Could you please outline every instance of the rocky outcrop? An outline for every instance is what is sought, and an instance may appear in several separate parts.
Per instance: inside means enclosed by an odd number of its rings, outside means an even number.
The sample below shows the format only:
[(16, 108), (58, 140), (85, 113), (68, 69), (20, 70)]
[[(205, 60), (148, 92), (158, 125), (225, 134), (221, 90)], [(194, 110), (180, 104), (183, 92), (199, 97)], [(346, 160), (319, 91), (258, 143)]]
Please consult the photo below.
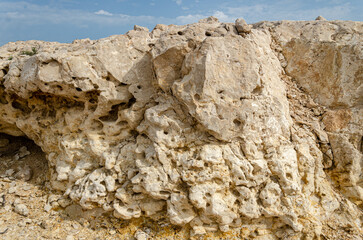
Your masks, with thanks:
[(47, 156), (50, 172), (50, 182), (53, 189), (59, 190), (86, 209), (101, 208), (122, 219), (145, 217), (157, 219), (167, 218), (174, 225), (190, 225), (195, 235), (218, 230), (225, 232), (235, 228), (257, 229), (267, 239), (280, 238), (325, 236), (326, 228), (349, 229), (351, 237), (359, 237), (362, 201), (363, 71), (362, 42), (363, 24), (359, 22), (336, 21), (278, 22), (264, 22), (248, 25), (240, 18), (235, 24), (223, 23), (212, 17), (186, 26), (158, 25), (151, 31), (137, 26), (126, 34), (98, 40), (77, 40), (70, 44), (50, 43), (35, 41), (9, 43), (0, 48), (0, 132), (16, 136), (25, 135), (41, 147)]

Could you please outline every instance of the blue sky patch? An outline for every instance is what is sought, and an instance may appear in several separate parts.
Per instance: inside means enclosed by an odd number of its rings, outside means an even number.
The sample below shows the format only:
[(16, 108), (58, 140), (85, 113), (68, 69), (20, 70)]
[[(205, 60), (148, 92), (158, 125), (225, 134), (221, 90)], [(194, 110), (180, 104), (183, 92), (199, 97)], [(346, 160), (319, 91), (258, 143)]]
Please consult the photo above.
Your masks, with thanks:
[(98, 1), (92, 0), (87, 1), (77, 0), (30, 0), (26, 1), (10, 0), (0, 0), (0, 46), (10, 41), (25, 40), (43, 40), (48, 41), (71, 42), (75, 39), (87, 38), (96, 39), (118, 34), (123, 34), (137, 25), (145, 26), (152, 30), (157, 23), (170, 24), (187, 24), (212, 15), (224, 22), (232, 22), (239, 17), (243, 17), (248, 23), (252, 23), (265, 20), (314, 20), (319, 14), (330, 20), (344, 20), (363, 21), (363, 1), (359, 0), (346, 1), (342, 0), (279, 0), (275, 1), (267, 0), (235, 0), (231, 1), (211, 0), (109, 0)]

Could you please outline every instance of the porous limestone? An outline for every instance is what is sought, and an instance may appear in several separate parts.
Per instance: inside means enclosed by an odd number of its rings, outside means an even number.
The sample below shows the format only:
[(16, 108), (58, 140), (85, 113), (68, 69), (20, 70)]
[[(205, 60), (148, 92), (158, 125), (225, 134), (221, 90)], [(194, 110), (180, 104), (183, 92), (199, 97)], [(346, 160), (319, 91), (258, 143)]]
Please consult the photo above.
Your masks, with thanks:
[[(361, 229), (362, 186), (363, 80), (362, 23), (343, 21), (260, 22), (250, 26), (241, 20), (231, 23), (220, 23), (214, 16), (196, 23), (183, 26), (158, 24), (151, 32), (146, 28), (138, 26), (125, 34), (97, 40), (76, 40), (71, 44), (51, 43), (36, 41), (9, 43), (0, 48), (0, 132), (16, 136), (25, 135), (39, 145), (47, 155), (52, 189), (61, 191), (87, 210), (99, 207), (121, 219), (148, 217), (158, 220), (166, 218), (174, 225), (190, 225), (195, 235), (212, 231), (248, 228), (270, 239), (278, 237), (320, 237), (328, 222), (338, 228), (349, 228), (353, 236), (358, 236)], [(38, 51), (32, 56), (23, 53), (33, 48)]]

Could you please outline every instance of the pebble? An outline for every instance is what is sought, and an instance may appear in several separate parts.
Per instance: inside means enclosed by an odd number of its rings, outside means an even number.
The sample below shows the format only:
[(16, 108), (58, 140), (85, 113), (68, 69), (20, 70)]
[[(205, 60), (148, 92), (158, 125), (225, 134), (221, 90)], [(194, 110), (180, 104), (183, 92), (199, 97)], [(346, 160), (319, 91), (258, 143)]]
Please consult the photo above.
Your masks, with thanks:
[(57, 202), (52, 202), (51, 205), (52, 209), (55, 209), (59, 207), (59, 203)]
[(23, 166), (23, 167), (18, 169), (18, 172), (13, 176), (16, 178), (21, 180), (28, 181), (32, 178), (33, 172), (31, 168), (27, 165)]
[(68, 235), (66, 238), (66, 240), (74, 240), (74, 239), (73, 235)]
[(19, 152), (15, 154), (14, 158), (16, 161), (30, 154), (30, 153), (27, 149), (27, 147), (23, 146), (19, 149)]
[(26, 205), (22, 204), (16, 204), (14, 210), (17, 213), (24, 216), (28, 216), (29, 212), (28, 207), (27, 209)]
[(148, 238), (148, 234), (147, 234), (144, 232), (140, 230), (136, 231), (136, 232), (134, 236), (136, 239), (137, 240), (147, 240)]
[(15, 193), (17, 189), (16, 187), (11, 187), (8, 189), (8, 193), (11, 194)]
[(47, 212), (49, 212), (52, 208), (52, 206), (48, 204), (47, 204), (44, 206), (44, 210)]
[(71, 205), (72, 201), (70, 199), (66, 198), (61, 198), (63, 199), (59, 199), (58, 202), (61, 207), (65, 208), (70, 205)]
[(51, 203), (56, 201), (60, 198), (58, 197), (60, 196), (52, 194), (50, 195), (49, 195), (48, 199), (48, 203)]
[(151, 233), (151, 229), (149, 228), (144, 228), (143, 231), (149, 235)]
[(23, 190), (26, 191), (30, 190), (32, 187), (33, 186), (27, 184), (23, 186)]
[(16, 198), (12, 203), (14, 206), (18, 204), (21, 204), (21, 200), (18, 198)]
[(229, 230), (229, 226), (227, 225), (221, 225), (223, 226), (219, 226), (220, 231), (223, 232), (227, 232)]
[(79, 230), (79, 225), (77, 223), (73, 223), (72, 226), (73, 228), (77, 230), (78, 228)]
[(12, 176), (14, 173), (15, 172), (14, 169), (9, 169), (5, 171), (5, 175), (8, 176)]

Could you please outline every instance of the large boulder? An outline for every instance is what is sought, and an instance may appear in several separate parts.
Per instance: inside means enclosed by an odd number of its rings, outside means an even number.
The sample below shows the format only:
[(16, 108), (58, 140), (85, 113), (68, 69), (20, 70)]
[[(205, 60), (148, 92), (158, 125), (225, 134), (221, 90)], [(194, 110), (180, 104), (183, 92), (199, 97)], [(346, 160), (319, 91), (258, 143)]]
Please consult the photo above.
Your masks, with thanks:
[(247, 226), (251, 229), (266, 229), (258, 232), (269, 237), (320, 237), (327, 225), (341, 229), (350, 228), (351, 236), (359, 234), (362, 200), (362, 141), (363, 129), (362, 44), (363, 24), (359, 22), (327, 21), (293, 22), (289, 21), (256, 23), (246, 34), (238, 34), (242, 27), (209, 19), (185, 26), (157, 25), (151, 33), (145, 28), (137, 27), (126, 34), (97, 40), (76, 40), (72, 44), (50, 43), (35, 41), (8, 43), (0, 48), (0, 132), (16, 136), (25, 135), (41, 147), (46, 154), (49, 163), (51, 188), (62, 192), (86, 209), (101, 207), (122, 219), (149, 217), (156, 219), (166, 218), (174, 225), (189, 225), (196, 234)]

